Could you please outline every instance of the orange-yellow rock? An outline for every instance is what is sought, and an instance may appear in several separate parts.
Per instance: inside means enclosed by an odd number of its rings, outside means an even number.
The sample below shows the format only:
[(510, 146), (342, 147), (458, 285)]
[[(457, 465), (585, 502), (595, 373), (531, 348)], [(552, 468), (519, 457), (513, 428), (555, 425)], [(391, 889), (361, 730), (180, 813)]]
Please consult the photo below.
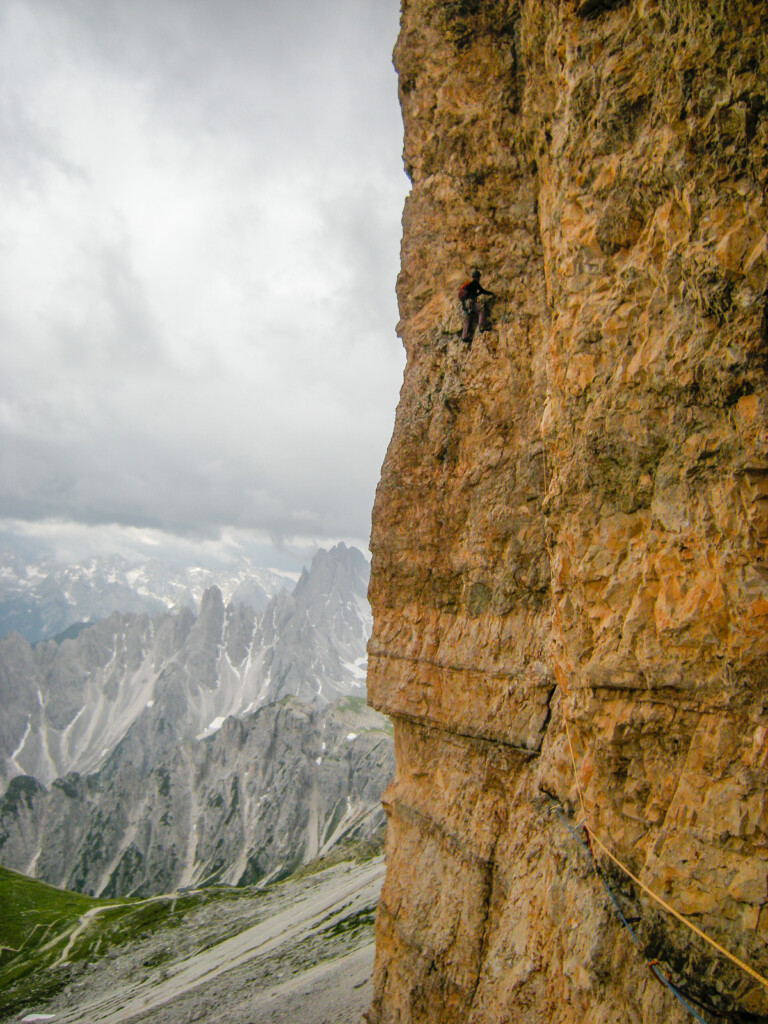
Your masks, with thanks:
[[(405, 128), (404, 159), (414, 185), (406, 203), (398, 298), (408, 365), (373, 513), (369, 700), (395, 721), (397, 770), (384, 798), (389, 820), (387, 874), (378, 913), (372, 1024), (681, 1024), (692, 1017), (646, 968), (648, 956), (689, 993), (722, 1011), (768, 1015), (768, 990), (655, 904), (606, 856), (605, 847), (651, 890), (764, 977), (768, 977), (768, 257), (768, 27), (763, 0), (701, 0), (402, 0), (402, 25), (395, 55)], [(475, 265), (493, 292), (492, 329), (463, 346), (455, 291)], [(642, 954), (621, 924), (576, 829), (584, 815), (593, 833), (596, 862), (641, 943)]]

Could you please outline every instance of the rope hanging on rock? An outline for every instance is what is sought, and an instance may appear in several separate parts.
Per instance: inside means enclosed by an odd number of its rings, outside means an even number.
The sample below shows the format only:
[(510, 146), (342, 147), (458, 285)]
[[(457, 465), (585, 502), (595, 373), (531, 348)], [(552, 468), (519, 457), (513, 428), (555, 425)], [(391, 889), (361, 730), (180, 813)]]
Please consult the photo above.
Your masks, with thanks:
[[(575, 840), (586, 849), (595, 868), (595, 873), (600, 880), (614, 907), (619, 918), (636, 946), (641, 949), (640, 943), (638, 939), (622, 911), (614, 895), (602, 874), (597, 868), (590, 846), (580, 838), (576, 830), (570, 824), (557, 806), (553, 804), (552, 809), (562, 821)], [(670, 990), (675, 997), (693, 1016), (701, 1024), (707, 1024), (694, 1008), (686, 1001), (681, 992), (659, 969), (657, 959), (646, 959), (646, 964), (657, 979)]]
[(593, 843), (644, 892), (664, 909), (710, 945), (713, 948), (768, 989), (768, 980), (718, 943), (682, 914), (671, 906), (661, 897), (644, 884), (635, 874), (614, 855), (596, 834), (589, 824), (587, 816), (572, 743), (568, 717), (563, 712), (569, 750), (578, 794), (583, 825), (589, 844)]

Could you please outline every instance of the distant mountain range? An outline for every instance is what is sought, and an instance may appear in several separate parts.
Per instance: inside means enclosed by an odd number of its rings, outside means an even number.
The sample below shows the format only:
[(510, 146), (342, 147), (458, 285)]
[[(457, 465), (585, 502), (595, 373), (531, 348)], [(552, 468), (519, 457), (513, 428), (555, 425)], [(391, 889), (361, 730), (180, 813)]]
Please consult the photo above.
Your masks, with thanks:
[(319, 854), (343, 838), (368, 836), (383, 824), (378, 798), (393, 769), (392, 743), (385, 720), (365, 707), (366, 646), (372, 624), (366, 595), (369, 569), (362, 552), (341, 544), (330, 551), (319, 551), (290, 594), (281, 590), (260, 613), (250, 606), (225, 601), (218, 586), (204, 591), (197, 617), (188, 609), (156, 615), (116, 613), (67, 639), (31, 644), (14, 632), (0, 639), (0, 782), (6, 791), (0, 802), (0, 863), (49, 882), (95, 894), (147, 893), (208, 880), (235, 882), (274, 877)]
[(147, 715), (138, 720), (98, 773), (83, 777), (74, 772), (45, 788), (29, 776), (14, 777), (0, 803), (0, 859), (3, 865), (57, 886), (99, 896), (148, 895), (210, 883), (249, 884), (283, 878), (302, 864), (328, 853), (338, 843), (370, 839), (384, 827), (380, 796), (394, 769), (393, 745), (388, 723), (357, 697), (339, 701), (320, 711), (291, 697), (242, 718), (229, 718), (218, 732), (207, 739), (181, 743), (171, 721)]
[(156, 560), (134, 565), (120, 556), (95, 557), (78, 564), (63, 565), (48, 557), (29, 560), (18, 547), (7, 545), (0, 550), (0, 637), (12, 630), (32, 643), (57, 636), (76, 624), (97, 622), (116, 612), (153, 615), (184, 608), (197, 613), (205, 590), (215, 585), (221, 590), (225, 603), (244, 604), (261, 613), (280, 590), (292, 591), (296, 579), (286, 574), (255, 566), (246, 559), (229, 568), (216, 570), (197, 567), (178, 569)]
[(319, 551), (290, 594), (280, 591), (260, 614), (248, 605), (225, 604), (218, 586), (204, 592), (197, 618), (188, 609), (156, 616), (117, 613), (61, 642), (49, 641), (33, 645), (13, 632), (0, 639), (0, 782), (23, 772), (45, 785), (70, 772), (95, 772), (140, 717), (170, 722), (179, 741), (204, 736), (219, 727), (227, 716), (244, 714), (288, 695), (321, 705), (346, 695), (365, 695), (366, 647), (372, 621), (366, 597), (369, 568), (362, 553), (341, 543), (331, 551)]

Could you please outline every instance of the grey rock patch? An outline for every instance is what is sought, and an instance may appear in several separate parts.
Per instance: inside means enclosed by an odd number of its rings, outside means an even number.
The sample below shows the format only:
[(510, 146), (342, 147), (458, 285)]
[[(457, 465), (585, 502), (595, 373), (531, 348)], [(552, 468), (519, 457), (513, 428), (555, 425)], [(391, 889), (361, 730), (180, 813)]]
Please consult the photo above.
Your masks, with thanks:
[(188, 608), (158, 616), (115, 613), (60, 643), (48, 641), (33, 646), (13, 632), (0, 639), (0, 703), (5, 711), (0, 722), (0, 791), (14, 775), (28, 774), (46, 786), (69, 773), (90, 774), (101, 768), (132, 727), (143, 718), (150, 723), (143, 728), (159, 730), (161, 721), (170, 724), (180, 741), (212, 734), (228, 716), (243, 714), (290, 695), (321, 706), (348, 694), (365, 696), (366, 646), (372, 619), (367, 601), (368, 564), (361, 552), (341, 544), (329, 552), (319, 551), (291, 594), (283, 590), (270, 600), (261, 614), (252, 608), (225, 602), (220, 588), (211, 586), (202, 596), (197, 618)]
[(100, 771), (87, 777), (71, 774), (54, 782), (48, 791), (25, 776), (15, 779), (0, 802), (0, 855), (3, 865), (60, 887), (104, 897), (130, 895), (146, 897), (182, 886), (217, 883), (262, 884), (280, 877), (350, 841), (374, 840), (385, 822), (379, 799), (394, 770), (393, 743), (388, 722), (357, 698), (347, 698), (322, 710), (289, 697), (241, 718), (230, 718), (208, 739), (182, 742), (171, 718), (143, 716), (132, 728)]
[(33, 1005), (23, 1012), (54, 1014), (57, 1024), (183, 1024), (194, 1021), (227, 1024), (292, 1021), (296, 1024), (357, 1021), (370, 1000), (369, 980), (373, 957), (373, 914), (385, 871), (382, 857), (360, 864), (343, 863), (310, 876), (273, 886), (257, 895), (251, 890), (223, 906), (214, 902), (188, 914), (181, 923), (120, 947), (95, 962), (77, 965), (67, 986), (46, 1005)]

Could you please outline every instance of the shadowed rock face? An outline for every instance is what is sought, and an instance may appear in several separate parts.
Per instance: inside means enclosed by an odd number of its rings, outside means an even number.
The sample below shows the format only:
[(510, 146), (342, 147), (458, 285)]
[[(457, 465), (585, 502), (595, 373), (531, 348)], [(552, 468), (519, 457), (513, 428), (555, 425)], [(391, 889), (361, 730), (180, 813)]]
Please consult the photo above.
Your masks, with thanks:
[[(737, 956), (768, 973), (768, 806), (764, 779), (768, 757), (768, 457), (765, 311), (768, 159), (768, 37), (764, 4), (638, 0), (620, 3), (404, 0), (396, 57), (405, 127), (404, 161), (414, 186), (406, 203), (398, 295), (408, 367), (373, 515), (368, 699), (395, 720), (397, 771), (384, 800), (389, 817), (388, 868), (377, 924), (377, 959), (370, 1022), (683, 1021), (686, 1013), (652, 976), (613, 912), (583, 850), (549, 809), (550, 796), (580, 818), (579, 787), (592, 830), (641, 880)], [(610, 880), (646, 949), (674, 977), (716, 1006), (768, 1013), (766, 991), (614, 873)], [(494, 292), (493, 330), (462, 346), (455, 293), (474, 265)]]

